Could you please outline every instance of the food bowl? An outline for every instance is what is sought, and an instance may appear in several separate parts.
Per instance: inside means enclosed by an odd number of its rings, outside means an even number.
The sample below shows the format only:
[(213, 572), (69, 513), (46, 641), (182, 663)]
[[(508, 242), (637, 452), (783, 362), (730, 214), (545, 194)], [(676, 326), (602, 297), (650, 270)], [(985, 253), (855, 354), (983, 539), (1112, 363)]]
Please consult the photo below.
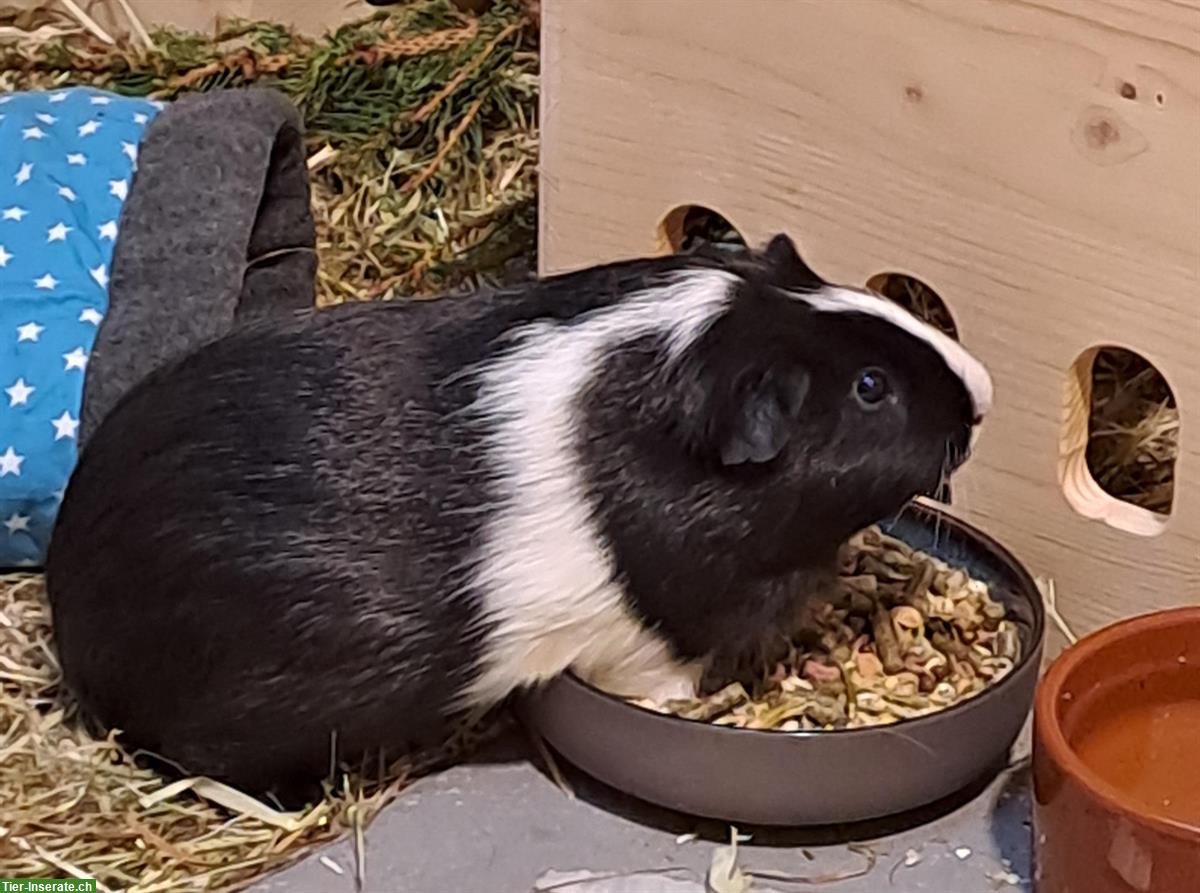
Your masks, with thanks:
[(688, 720), (639, 708), (566, 674), (528, 697), (521, 707), (527, 722), (565, 759), (606, 784), (654, 804), (698, 816), (759, 825), (815, 825), (868, 820), (911, 810), (956, 793), (1000, 766), (1030, 712), (1040, 664), (1044, 627), (1043, 603), (1032, 577), (1008, 552), (980, 531), (934, 507), (914, 503), (896, 520), (883, 526), (885, 531), (991, 585), (993, 597), (1004, 603), (1020, 634), (1021, 658), (1011, 673), (977, 696), (935, 713), (887, 726), (810, 732), (749, 730)]
[(1200, 888), (1200, 606), (1148, 614), (1104, 628), (1064, 651), (1050, 668), (1037, 692), (1035, 715), (1035, 850), (1039, 893), (1192, 893)]

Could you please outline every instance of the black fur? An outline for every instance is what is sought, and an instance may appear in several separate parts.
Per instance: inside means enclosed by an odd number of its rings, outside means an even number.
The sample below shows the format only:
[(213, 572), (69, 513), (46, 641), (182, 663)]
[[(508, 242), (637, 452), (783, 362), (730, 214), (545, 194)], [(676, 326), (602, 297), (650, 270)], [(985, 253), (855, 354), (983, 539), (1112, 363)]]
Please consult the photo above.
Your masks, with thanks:
[(301, 320), (251, 325), (147, 376), (103, 421), (82, 455), (59, 515), (46, 566), (63, 673), (85, 709), (100, 725), (120, 728), (128, 741), (189, 768), (251, 788), (290, 787), (327, 769), (331, 740), (351, 759), (372, 746), (423, 743), (443, 733), (443, 706), (471, 676), (484, 627), (475, 592), (446, 599), (466, 583), (484, 519), (477, 509), (494, 501), (488, 470), (474, 450), (482, 432), (461, 410), (475, 398), (475, 384), (454, 374), (504, 348), (503, 335), (526, 321), (565, 320), (613, 302), (686, 264), (669, 260), (603, 267), (518, 291), (431, 302), (342, 306)]
[[(374, 749), (419, 746), (444, 735), (453, 697), (474, 678), (491, 629), (468, 582), (478, 562), (485, 520), (497, 504), (496, 474), (481, 446), (489, 421), (469, 412), (478, 384), (462, 371), (511, 348), (522, 323), (542, 320), (566, 326), (686, 269), (723, 268), (739, 274), (742, 283), (730, 310), (669, 368), (659, 339), (650, 335), (616, 347), (585, 395), (577, 447), (595, 509), (635, 611), (685, 658), (754, 646), (796, 608), (796, 592), (828, 577), (837, 546), (853, 531), (889, 513), (940, 478), (948, 450), (964, 456), (972, 411), (961, 385), (922, 342), (875, 318), (814, 313), (776, 288), (815, 289), (821, 284), (787, 242), (750, 257), (698, 256), (625, 262), (554, 278), (524, 289), (443, 301), (342, 306), (301, 320), (269, 322), (238, 331), (149, 376), (122, 400), (89, 441), (68, 490), (48, 557), (48, 584), (64, 675), (88, 714), (137, 745), (199, 772), (256, 790), (318, 778), (329, 764), (331, 741), (351, 761)], [(865, 413), (852, 398), (853, 375), (867, 364), (889, 370), (899, 398), (880, 412)]]
[[(894, 513), (915, 494), (929, 492), (966, 457), (973, 413), (967, 391), (930, 348), (884, 321), (856, 314), (821, 314), (751, 280), (736, 303), (688, 353), (666, 382), (656, 361), (662, 346), (642, 342), (618, 351), (588, 397), (588, 436), (583, 439), (583, 456), (604, 532), (612, 545), (630, 597), (645, 622), (663, 632), (684, 658), (715, 654), (730, 659), (759, 644), (764, 634), (780, 628), (796, 610), (796, 593), (814, 591), (832, 580), (837, 549), (853, 532)], [(728, 429), (740, 430), (748, 407), (770, 407), (752, 416), (770, 430), (767, 462), (727, 463)], [(856, 374), (869, 366), (887, 371), (898, 398), (877, 411), (863, 411), (852, 395)], [(690, 453), (680, 452), (680, 439), (691, 444)]]

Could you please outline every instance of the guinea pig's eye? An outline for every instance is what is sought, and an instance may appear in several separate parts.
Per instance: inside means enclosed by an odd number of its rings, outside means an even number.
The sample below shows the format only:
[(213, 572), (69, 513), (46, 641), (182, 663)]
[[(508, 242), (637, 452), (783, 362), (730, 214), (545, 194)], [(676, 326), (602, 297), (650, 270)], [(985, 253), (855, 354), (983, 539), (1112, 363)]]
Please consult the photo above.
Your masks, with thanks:
[(854, 381), (853, 390), (854, 397), (864, 409), (875, 409), (892, 393), (886, 374), (878, 368), (868, 368), (859, 372)]

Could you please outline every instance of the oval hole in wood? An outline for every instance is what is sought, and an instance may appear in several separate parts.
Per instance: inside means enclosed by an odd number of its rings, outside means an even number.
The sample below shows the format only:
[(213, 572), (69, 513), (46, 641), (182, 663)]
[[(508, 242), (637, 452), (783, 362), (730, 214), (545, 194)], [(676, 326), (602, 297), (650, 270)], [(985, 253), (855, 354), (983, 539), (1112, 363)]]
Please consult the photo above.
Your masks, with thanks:
[(916, 316), (954, 339), (959, 340), (957, 325), (946, 303), (933, 288), (914, 276), (892, 272), (884, 272), (872, 276), (866, 283), (867, 288), (900, 305)]
[(1179, 445), (1180, 423), (1174, 395), (1164, 377), (1148, 360), (1131, 350), (1113, 346), (1097, 346), (1078, 356), (1067, 377), (1064, 408), (1064, 425), (1060, 442), (1059, 477), (1067, 502), (1080, 514), (1131, 534), (1154, 537), (1165, 529), (1174, 497), (1174, 467)]
[(659, 236), (660, 250), (670, 253), (686, 253), (707, 244), (738, 251), (746, 250), (747, 243), (735, 226), (721, 213), (705, 206), (688, 204), (676, 207), (665, 215), (659, 225)]

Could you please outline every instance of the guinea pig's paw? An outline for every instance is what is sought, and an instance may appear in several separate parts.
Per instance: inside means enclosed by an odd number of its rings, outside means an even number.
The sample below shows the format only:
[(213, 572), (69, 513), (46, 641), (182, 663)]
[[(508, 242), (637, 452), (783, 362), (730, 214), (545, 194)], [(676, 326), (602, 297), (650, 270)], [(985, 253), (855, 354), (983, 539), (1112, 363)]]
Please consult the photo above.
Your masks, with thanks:
[(695, 698), (698, 694), (703, 673), (703, 666), (697, 662), (681, 663), (671, 660), (652, 667), (637, 667), (621, 666), (592, 671), (583, 677), (591, 684), (611, 694), (627, 698), (636, 698), (662, 703), (670, 700)]
[(671, 700), (690, 699), (699, 696), (701, 672), (698, 667), (696, 672), (682, 671), (676, 676), (658, 680), (646, 693), (646, 697), (657, 703), (664, 703)]

